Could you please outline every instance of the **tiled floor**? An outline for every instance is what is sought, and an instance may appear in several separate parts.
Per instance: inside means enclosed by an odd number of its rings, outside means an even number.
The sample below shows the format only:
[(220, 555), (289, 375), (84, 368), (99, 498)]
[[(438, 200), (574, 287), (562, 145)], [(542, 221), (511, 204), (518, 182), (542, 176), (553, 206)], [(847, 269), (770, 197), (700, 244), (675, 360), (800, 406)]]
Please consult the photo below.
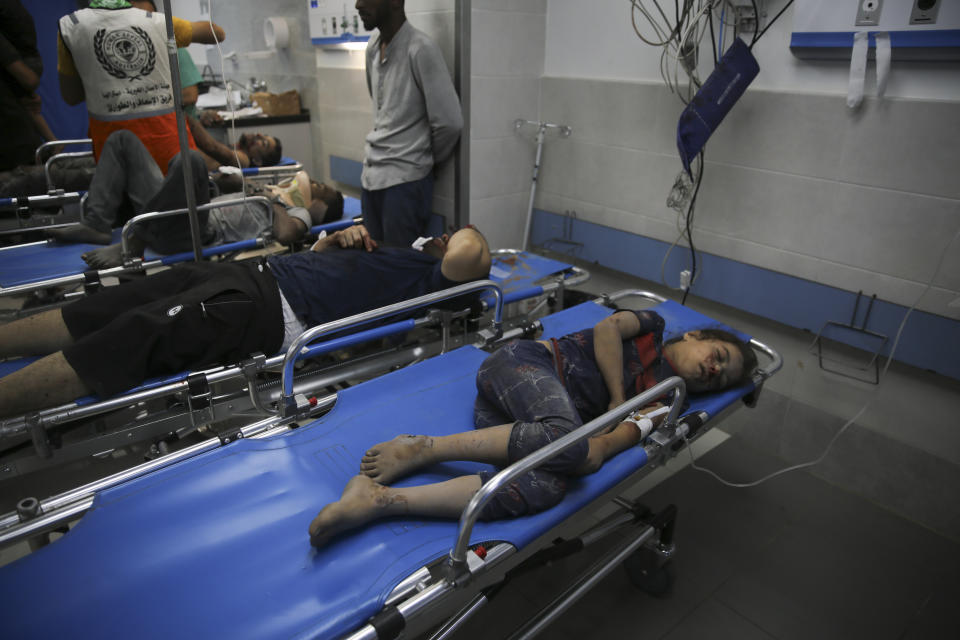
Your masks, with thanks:
[[(671, 563), (675, 581), (668, 597), (654, 598), (633, 587), (622, 568), (615, 571), (545, 630), (541, 637), (565, 639), (622, 637), (684, 639), (905, 639), (960, 638), (960, 612), (954, 603), (960, 600), (960, 544), (803, 471), (786, 474), (754, 488), (730, 488), (686, 466), (644, 493), (643, 502), (655, 510), (674, 503), (679, 507), (676, 537), (678, 551)], [(458, 639), (506, 637), (553, 597), (603, 550), (591, 547), (581, 558), (570, 558), (515, 581), (453, 637)], [(784, 460), (758, 449), (741, 431), (763, 411), (763, 394), (756, 415), (745, 409), (729, 417), (721, 426), (731, 437), (713, 435), (712, 447), (697, 463), (729, 479), (755, 479), (787, 465)], [(691, 305), (718, 319), (744, 329), (780, 348), (780, 343), (806, 340), (795, 332), (700, 301), (691, 301)], [(637, 281), (596, 269), (586, 288), (598, 292), (637, 287)], [(771, 382), (770, 387), (788, 393), (793, 385)], [(667, 465), (675, 468), (686, 461), (678, 456)]]

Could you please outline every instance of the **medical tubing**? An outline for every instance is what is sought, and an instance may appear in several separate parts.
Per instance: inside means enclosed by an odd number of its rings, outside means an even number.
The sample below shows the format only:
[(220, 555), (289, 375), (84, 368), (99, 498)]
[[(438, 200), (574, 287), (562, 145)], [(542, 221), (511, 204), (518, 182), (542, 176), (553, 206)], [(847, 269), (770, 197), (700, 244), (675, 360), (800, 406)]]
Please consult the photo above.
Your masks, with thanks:
[(491, 280), (481, 280), (459, 285), (454, 287), (358, 314), (311, 328), (299, 336), (288, 349), (284, 357), (282, 377), (283, 387), (279, 410), (281, 415), (287, 416), (293, 409), (293, 364), (300, 356), (301, 350), (310, 342), (324, 335), (352, 326), (369, 322), (426, 306), (436, 302), (454, 298), (465, 294), (483, 290), (492, 290), (497, 299), (493, 323), (497, 331), (502, 326), (503, 294), (499, 286)]
[[(840, 437), (867, 409), (875, 401), (881, 382), (873, 391), (873, 395), (864, 404), (857, 413), (844, 424), (831, 439), (824, 450), (819, 456), (812, 460), (783, 468), (751, 482), (739, 483), (728, 481), (712, 470), (697, 465), (688, 441), (687, 447), (693, 469), (709, 474), (721, 483), (734, 488), (748, 488), (757, 486), (777, 476), (793, 471), (814, 466), (822, 461), (829, 453), (835, 443)], [(949, 249), (960, 235), (960, 227), (944, 248), (938, 261), (937, 266), (926, 286), (905, 314), (899, 326), (889, 354), (880, 376), (880, 381), (884, 379), (891, 364), (907, 321), (909, 317), (922, 299), (932, 287), (942, 268)], [(792, 397), (788, 408), (793, 401)]]
[(678, 416), (686, 396), (685, 383), (679, 376), (672, 376), (622, 404), (505, 468), (483, 485), (471, 499), (461, 515), (456, 542), (450, 553), (448, 561), (455, 572), (465, 563), (466, 552), (473, 527), (483, 508), (500, 489), (517, 477), (555, 457), (575, 444), (596, 434), (603, 429), (621, 422), (624, 417), (673, 390), (674, 397), (666, 423), (673, 424)]

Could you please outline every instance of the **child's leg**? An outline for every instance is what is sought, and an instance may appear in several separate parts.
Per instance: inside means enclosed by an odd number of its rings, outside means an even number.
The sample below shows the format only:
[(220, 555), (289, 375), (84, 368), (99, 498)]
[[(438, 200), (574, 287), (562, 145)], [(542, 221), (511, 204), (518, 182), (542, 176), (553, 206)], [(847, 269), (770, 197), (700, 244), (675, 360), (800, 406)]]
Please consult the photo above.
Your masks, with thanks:
[(444, 482), (413, 487), (393, 488), (384, 486), (363, 475), (357, 475), (348, 482), (339, 500), (324, 507), (311, 523), (309, 529), (311, 544), (316, 547), (322, 546), (333, 536), (346, 530), (356, 528), (374, 520), (391, 516), (404, 515), (449, 518), (457, 518), (482, 484), (478, 475), (463, 476)]
[(446, 436), (424, 436), (402, 435), (390, 441), (378, 444), (367, 451), (361, 461), (361, 473), (383, 484), (387, 484), (421, 467), (440, 462), (458, 460), (481, 462), (504, 467), (508, 462), (507, 451), (513, 424), (505, 424), (480, 430), (459, 433)]

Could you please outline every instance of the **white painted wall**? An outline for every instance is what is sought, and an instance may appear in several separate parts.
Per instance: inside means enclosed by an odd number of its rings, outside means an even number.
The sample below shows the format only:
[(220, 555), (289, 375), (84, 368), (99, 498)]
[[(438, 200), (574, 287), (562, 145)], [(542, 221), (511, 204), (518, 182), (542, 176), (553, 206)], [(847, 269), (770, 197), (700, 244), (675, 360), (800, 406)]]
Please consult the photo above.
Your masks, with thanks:
[[(630, 18), (630, 3), (625, 0), (548, 0), (545, 75), (551, 76), (660, 82), (659, 60), (660, 50), (645, 44), (635, 35)], [(849, 63), (798, 60), (789, 50), (790, 35), (793, 29), (793, 7), (790, 7), (756, 45), (754, 52), (762, 70), (751, 88), (837, 94), (846, 94)], [(960, 62), (927, 63), (894, 61), (887, 91), (889, 97), (947, 100), (960, 100)], [(767, 0), (767, 14), (770, 19), (784, 6), (786, 0)], [(706, 77), (712, 64), (708, 49), (701, 52), (701, 75)], [(871, 61), (866, 87), (867, 95), (875, 93), (875, 77)], [(830, 0), (838, 3), (856, 0)], [(638, 13), (638, 25), (644, 20)]]

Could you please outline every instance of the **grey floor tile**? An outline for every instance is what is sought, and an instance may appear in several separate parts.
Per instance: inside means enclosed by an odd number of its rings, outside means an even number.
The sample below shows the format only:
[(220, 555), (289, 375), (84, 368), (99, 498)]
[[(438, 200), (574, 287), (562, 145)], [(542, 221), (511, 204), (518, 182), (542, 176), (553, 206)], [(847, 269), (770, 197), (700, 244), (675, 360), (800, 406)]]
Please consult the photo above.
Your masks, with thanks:
[(702, 604), (688, 617), (665, 636), (663, 640), (702, 640), (706, 638), (713, 640), (761, 640), (775, 638), (751, 621), (743, 617), (717, 600), (711, 598)]

